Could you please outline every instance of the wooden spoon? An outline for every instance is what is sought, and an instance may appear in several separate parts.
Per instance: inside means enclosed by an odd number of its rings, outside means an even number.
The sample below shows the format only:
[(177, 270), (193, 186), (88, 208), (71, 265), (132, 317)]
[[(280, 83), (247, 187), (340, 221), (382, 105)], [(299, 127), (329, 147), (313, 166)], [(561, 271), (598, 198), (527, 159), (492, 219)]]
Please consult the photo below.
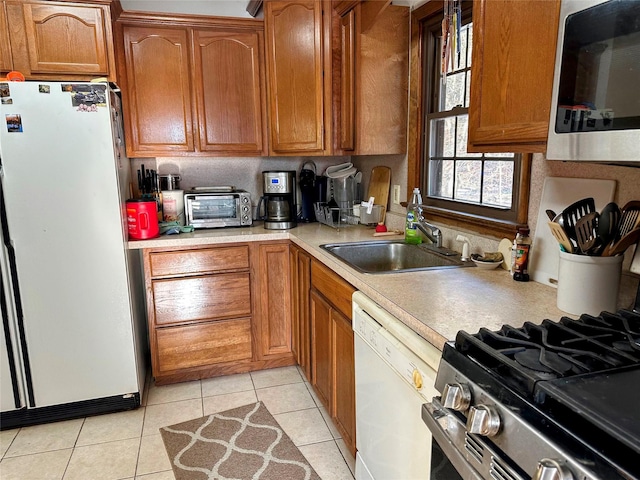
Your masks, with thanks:
[(611, 244), (603, 251), (602, 256), (613, 256), (623, 254), (627, 248), (634, 244), (638, 243), (640, 240), (640, 227), (637, 227), (626, 234), (618, 241), (613, 244)]

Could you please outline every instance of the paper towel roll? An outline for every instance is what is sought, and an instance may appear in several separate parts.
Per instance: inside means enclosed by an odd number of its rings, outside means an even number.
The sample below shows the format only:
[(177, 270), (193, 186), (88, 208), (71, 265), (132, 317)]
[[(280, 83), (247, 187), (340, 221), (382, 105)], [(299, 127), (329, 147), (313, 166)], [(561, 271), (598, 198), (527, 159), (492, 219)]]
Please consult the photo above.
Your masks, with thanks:
[(179, 225), (185, 225), (184, 200), (184, 190), (163, 190), (162, 193), (163, 221), (168, 222), (177, 221)]

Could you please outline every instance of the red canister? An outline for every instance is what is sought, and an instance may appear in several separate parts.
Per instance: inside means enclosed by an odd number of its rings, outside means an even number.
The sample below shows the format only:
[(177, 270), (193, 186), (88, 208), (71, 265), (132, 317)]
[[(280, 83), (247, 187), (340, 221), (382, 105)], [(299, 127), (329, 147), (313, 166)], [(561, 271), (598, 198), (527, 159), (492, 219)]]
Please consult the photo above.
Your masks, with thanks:
[(157, 215), (157, 204), (155, 200), (133, 199), (126, 202), (128, 233), (130, 239), (140, 240), (153, 238), (159, 235), (159, 227)]

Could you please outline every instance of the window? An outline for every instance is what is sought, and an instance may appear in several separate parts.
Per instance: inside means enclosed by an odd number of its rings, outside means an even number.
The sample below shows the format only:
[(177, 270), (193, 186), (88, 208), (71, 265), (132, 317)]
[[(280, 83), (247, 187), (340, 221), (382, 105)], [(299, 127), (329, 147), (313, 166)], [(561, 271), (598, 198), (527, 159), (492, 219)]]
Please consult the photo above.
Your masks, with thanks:
[(475, 153), (467, 151), (468, 116), (470, 97), (473, 27), (471, 20), (471, 2), (464, 2), (460, 37), (448, 71), (444, 76), (441, 69), (442, 21), (442, 3), (433, 1), (413, 12), (413, 22), (420, 34), (416, 45), (419, 55), (413, 57), (412, 72), (412, 76), (420, 80), (411, 84), (418, 97), (418, 125), (421, 136), (415, 139), (415, 168), (409, 167), (409, 183), (414, 179), (421, 188), (428, 217), (462, 226), (473, 224), (494, 230), (513, 232), (516, 224), (523, 222), (523, 198), (528, 198), (528, 176), (523, 175), (523, 169), (528, 173), (530, 157), (511, 153)]

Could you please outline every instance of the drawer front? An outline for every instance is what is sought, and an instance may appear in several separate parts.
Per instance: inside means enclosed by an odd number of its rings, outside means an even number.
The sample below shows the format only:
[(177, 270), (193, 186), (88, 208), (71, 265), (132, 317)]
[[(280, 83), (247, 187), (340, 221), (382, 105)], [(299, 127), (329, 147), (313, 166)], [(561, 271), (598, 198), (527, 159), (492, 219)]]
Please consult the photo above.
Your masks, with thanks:
[(156, 333), (159, 374), (180, 370), (219, 363), (251, 359), (252, 357), (250, 319), (241, 319), (219, 322), (157, 329)]
[(311, 286), (325, 297), (343, 314), (350, 320), (352, 317), (352, 302), (351, 298), (353, 293), (357, 290), (324, 265), (314, 260), (311, 266)]
[(229, 270), (249, 269), (249, 250), (247, 245), (240, 246), (220, 247), (208, 249), (150, 253), (151, 277), (201, 273), (205, 273)]
[(229, 273), (208, 276), (174, 279), (156, 280), (152, 281), (152, 287), (154, 300), (155, 326), (188, 322), (251, 316), (250, 273)]

